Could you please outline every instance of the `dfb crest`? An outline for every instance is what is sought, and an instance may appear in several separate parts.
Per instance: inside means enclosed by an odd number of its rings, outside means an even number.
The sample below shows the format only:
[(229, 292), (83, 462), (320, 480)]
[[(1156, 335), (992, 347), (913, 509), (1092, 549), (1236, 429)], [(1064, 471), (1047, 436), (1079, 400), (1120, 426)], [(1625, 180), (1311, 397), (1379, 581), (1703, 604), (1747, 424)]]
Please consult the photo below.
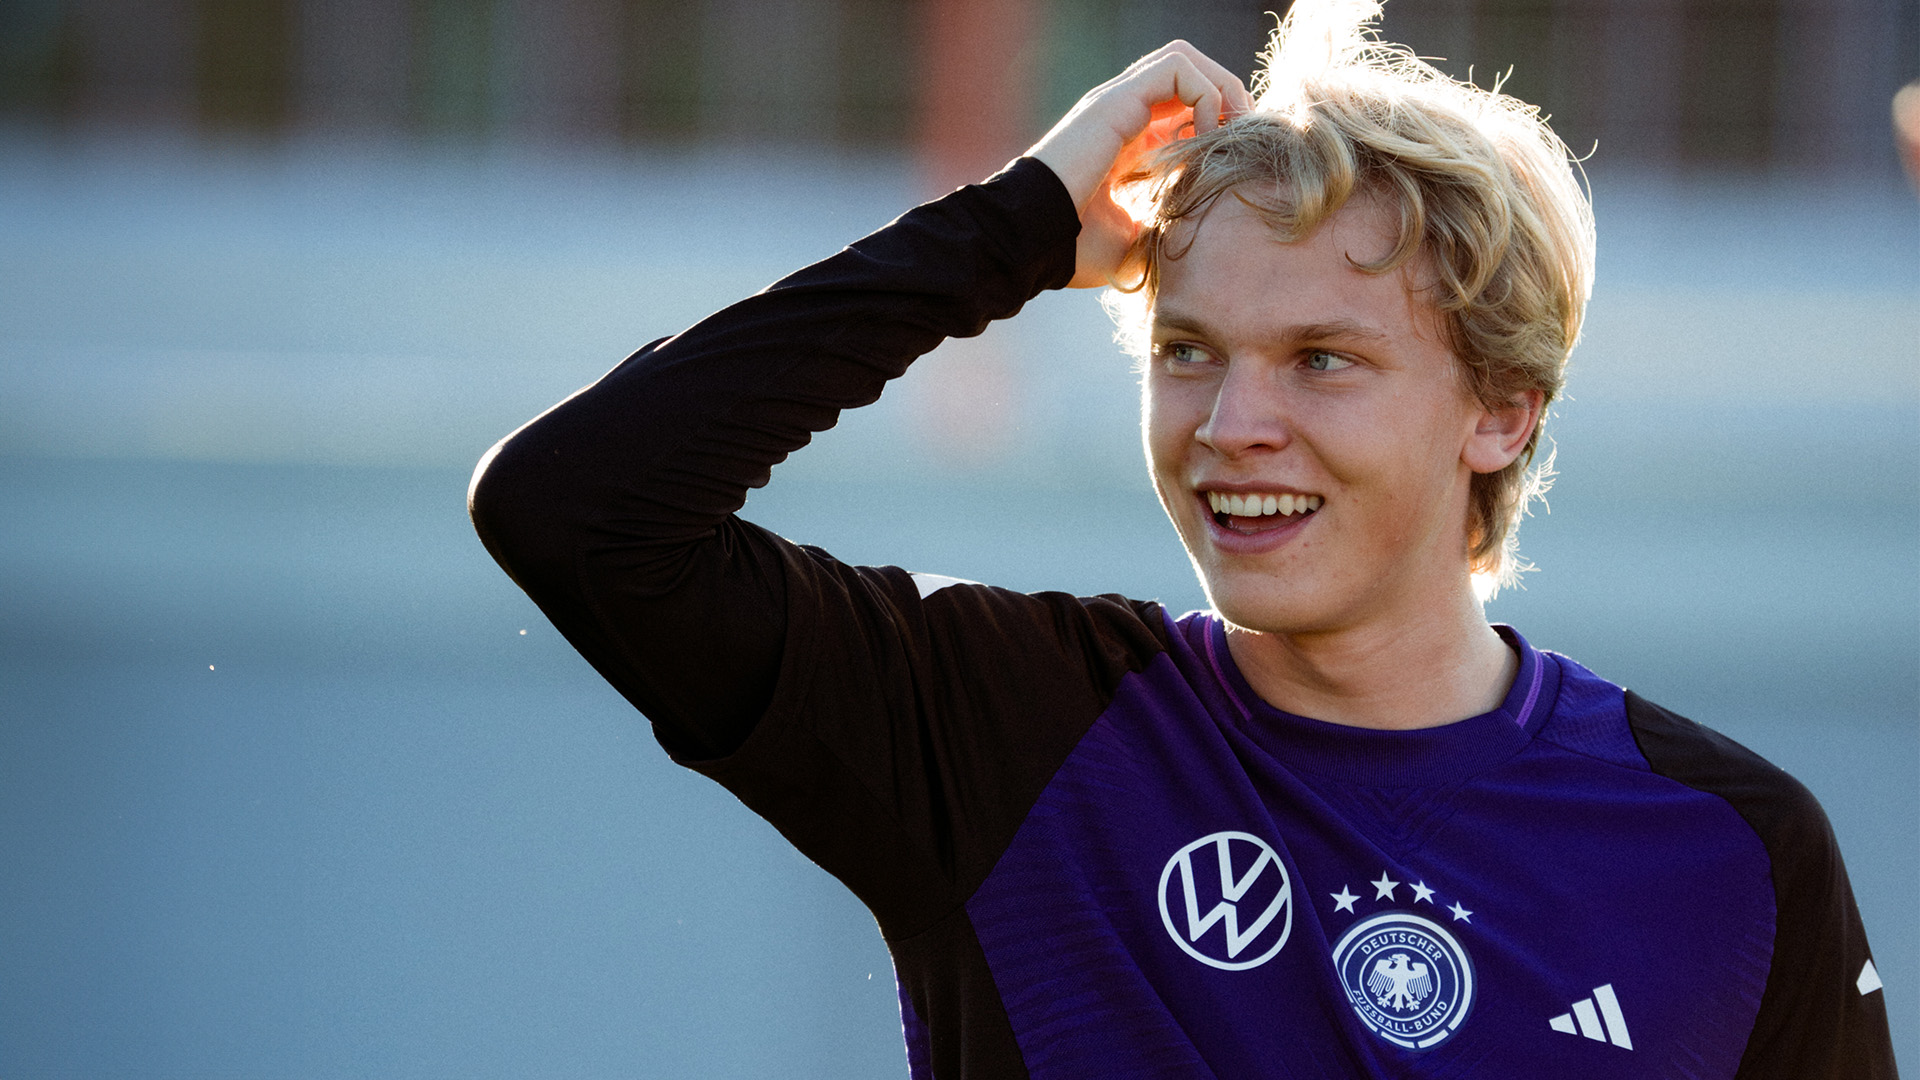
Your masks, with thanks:
[(1468, 956), (1457, 940), (1439, 924), (1406, 912), (1387, 912), (1364, 919), (1351, 926), (1333, 949), (1333, 962), (1349, 1001), (1364, 1024), (1383, 1039), (1407, 1049), (1427, 1050), (1449, 1039), (1466, 1019), (1474, 997), (1474, 975)]

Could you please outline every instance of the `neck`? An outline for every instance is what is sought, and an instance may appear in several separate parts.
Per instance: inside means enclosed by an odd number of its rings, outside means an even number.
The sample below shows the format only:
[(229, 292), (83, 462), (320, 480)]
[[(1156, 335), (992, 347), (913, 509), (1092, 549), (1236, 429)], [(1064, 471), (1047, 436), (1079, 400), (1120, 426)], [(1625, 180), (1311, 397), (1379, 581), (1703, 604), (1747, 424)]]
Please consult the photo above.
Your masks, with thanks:
[(1480, 605), (1468, 588), (1419, 621), (1365, 624), (1328, 631), (1282, 634), (1228, 627), (1229, 650), (1248, 683), (1264, 701), (1285, 711), (1331, 723), (1387, 730), (1405, 730), (1441, 726), (1498, 709), (1519, 670), (1519, 659), (1486, 621)]

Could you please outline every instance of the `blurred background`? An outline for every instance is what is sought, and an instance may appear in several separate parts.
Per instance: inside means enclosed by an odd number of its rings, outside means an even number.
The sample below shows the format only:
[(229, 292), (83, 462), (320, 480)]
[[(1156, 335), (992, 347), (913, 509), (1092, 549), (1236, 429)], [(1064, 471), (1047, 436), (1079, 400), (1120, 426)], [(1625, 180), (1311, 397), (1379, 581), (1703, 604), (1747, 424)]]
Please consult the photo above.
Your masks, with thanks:
[[(467, 472), (489, 444), (627, 354), (1018, 153), (1087, 87), (1174, 35), (1247, 73), (1273, 22), (1262, 3), (1199, 0), (0, 0), (0, 1074), (8, 1077), (903, 1076), (892, 971), (872, 922), (848, 895), (715, 786), (669, 766), (640, 719), (578, 659), (484, 554), (463, 517)], [(1920, 211), (1890, 147), (1888, 101), (1920, 68), (1920, 10), (1909, 0), (1393, 0), (1385, 34), (1541, 105), (1588, 163), (1600, 226), (1600, 273), (1587, 334), (1552, 425), (1563, 479), (1521, 542), (1539, 570), (1489, 608), (1531, 638), (1747, 743), (1802, 777), (1827, 806), (1849, 862), (1904, 1060), (1920, 1053)], [(1185, 610), (1203, 602), (1138, 463), (1133, 377), (1092, 294), (1050, 294), (976, 340), (951, 343), (784, 467), (746, 513), (845, 557), (1034, 588), (1130, 592)]]

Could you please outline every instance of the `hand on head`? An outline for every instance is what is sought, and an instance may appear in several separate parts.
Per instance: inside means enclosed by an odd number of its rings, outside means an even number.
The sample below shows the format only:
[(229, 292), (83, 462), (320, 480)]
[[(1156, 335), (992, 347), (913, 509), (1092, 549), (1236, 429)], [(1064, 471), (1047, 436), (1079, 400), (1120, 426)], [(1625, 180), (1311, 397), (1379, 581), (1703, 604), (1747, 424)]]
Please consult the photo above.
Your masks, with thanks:
[(1119, 75), (1088, 92), (1027, 154), (1048, 165), (1062, 181), (1079, 208), (1082, 226), (1072, 287), (1104, 286), (1117, 271), (1139, 225), (1112, 198), (1114, 182), (1132, 169), (1147, 153), (1187, 133), (1202, 133), (1251, 108), (1251, 96), (1240, 78), (1184, 41), (1174, 41), (1138, 60)]

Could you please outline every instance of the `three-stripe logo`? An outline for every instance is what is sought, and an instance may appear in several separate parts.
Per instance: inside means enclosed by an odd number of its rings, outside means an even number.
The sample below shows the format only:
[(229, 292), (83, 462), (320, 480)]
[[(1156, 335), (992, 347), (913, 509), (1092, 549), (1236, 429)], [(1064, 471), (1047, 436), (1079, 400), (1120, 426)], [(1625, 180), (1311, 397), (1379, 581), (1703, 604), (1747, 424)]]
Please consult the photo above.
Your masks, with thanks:
[(1549, 1022), (1553, 1030), (1568, 1034), (1579, 1034), (1592, 1041), (1609, 1042), (1618, 1047), (1628, 1050), (1633, 1049), (1626, 1022), (1611, 983), (1594, 988), (1591, 997), (1574, 1002), (1569, 1012), (1551, 1018)]

